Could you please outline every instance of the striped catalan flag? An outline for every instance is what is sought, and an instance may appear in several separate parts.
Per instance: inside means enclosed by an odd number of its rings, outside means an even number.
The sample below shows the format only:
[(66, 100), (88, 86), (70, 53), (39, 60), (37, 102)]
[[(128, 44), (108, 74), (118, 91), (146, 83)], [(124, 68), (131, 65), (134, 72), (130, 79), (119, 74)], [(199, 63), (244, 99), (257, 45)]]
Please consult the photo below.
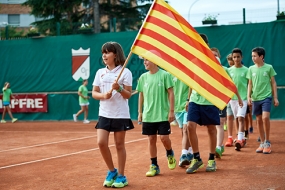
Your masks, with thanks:
[(220, 109), (223, 109), (237, 90), (233, 82), (211, 51), (208, 46), (192, 26), (177, 12), (168, 4), (163, 0), (155, 0), (152, 5), (144, 22), (131, 48), (131, 52), (147, 59), (156, 64), (178, 78)]

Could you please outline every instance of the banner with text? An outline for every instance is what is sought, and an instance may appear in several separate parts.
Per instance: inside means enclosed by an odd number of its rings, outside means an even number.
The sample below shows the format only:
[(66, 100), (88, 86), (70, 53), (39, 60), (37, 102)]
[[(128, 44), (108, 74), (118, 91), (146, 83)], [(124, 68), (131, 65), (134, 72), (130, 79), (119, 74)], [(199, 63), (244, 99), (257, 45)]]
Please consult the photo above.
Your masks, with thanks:
[[(12, 95), (16, 98), (14, 99), (11, 98), (10, 107), (12, 112), (47, 112), (47, 94), (14, 94)], [(3, 110), (3, 95), (0, 95), (0, 111), (2, 114)]]

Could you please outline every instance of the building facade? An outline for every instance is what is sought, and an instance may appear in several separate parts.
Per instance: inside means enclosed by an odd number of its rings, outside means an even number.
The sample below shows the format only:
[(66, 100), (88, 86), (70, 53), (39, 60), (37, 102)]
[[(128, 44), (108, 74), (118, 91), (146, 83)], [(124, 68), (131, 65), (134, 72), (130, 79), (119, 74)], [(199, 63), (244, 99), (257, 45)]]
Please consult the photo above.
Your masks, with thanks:
[(11, 26), (24, 27), (28, 27), (30, 26), (32, 22), (36, 21), (36, 18), (32, 15), (30, 15), (30, 11), (31, 11), (30, 7), (25, 6), (21, 5), (27, 0), (0, 0), (0, 27), (4, 27), (7, 25)]

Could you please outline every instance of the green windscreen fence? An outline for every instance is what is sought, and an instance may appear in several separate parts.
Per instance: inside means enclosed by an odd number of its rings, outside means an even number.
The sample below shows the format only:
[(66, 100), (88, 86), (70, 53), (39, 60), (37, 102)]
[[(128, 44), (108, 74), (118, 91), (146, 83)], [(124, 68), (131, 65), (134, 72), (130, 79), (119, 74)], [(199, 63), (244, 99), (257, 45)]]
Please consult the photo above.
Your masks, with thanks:
[[(5, 81), (10, 81), (13, 93), (48, 93), (48, 113), (28, 113), (14, 114), (21, 120), (72, 120), (72, 114), (79, 110), (77, 90), (81, 83), (75, 81), (72, 77), (72, 49), (77, 50), (81, 48), (85, 50), (90, 48), (90, 76), (88, 79), (88, 90), (92, 91), (92, 85), (96, 71), (100, 68), (104, 67), (101, 56), (101, 46), (106, 42), (111, 41), (115, 41), (121, 44), (127, 57), (138, 31), (132, 32), (108, 33), (52, 37), (21, 39), (23, 40), (6, 40), (0, 41), (0, 85), (3, 85)], [(243, 51), (243, 61), (246, 67), (253, 64), (251, 57), (251, 50), (257, 46), (263, 46), (266, 50), (265, 62), (273, 65), (277, 73), (276, 80), (279, 87), (278, 91), (280, 106), (272, 109), (272, 113), (271, 117), (274, 119), (285, 119), (284, 108), (285, 100), (284, 96), (285, 76), (282, 72), (285, 71), (285, 65), (283, 60), (283, 56), (285, 52), (285, 22), (272, 22), (268, 23), (239, 25), (201, 27), (195, 29), (200, 33), (204, 33), (208, 36), (211, 47), (216, 47), (220, 50), (222, 58), (221, 59), (223, 65), (227, 66), (226, 57), (232, 49), (238, 47)], [(135, 89), (140, 75), (145, 72), (143, 61), (133, 54), (127, 66), (132, 71), (133, 77), (133, 89)], [(89, 119), (94, 120), (98, 119), (98, 111), (99, 101), (90, 98)], [(138, 95), (134, 95), (129, 99), (130, 110), (132, 119), (137, 119), (137, 113)]]

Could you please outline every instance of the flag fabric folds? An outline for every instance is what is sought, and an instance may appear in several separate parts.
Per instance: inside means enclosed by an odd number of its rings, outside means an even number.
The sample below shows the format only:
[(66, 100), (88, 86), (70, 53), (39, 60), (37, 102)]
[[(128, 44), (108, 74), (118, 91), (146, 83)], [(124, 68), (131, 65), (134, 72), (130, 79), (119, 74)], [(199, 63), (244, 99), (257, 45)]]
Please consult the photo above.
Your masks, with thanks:
[(233, 82), (211, 51), (208, 46), (192, 26), (177, 12), (163, 0), (154, 1), (142, 26), (131, 48), (131, 52), (151, 61), (178, 78), (220, 109), (223, 109), (237, 90)]

